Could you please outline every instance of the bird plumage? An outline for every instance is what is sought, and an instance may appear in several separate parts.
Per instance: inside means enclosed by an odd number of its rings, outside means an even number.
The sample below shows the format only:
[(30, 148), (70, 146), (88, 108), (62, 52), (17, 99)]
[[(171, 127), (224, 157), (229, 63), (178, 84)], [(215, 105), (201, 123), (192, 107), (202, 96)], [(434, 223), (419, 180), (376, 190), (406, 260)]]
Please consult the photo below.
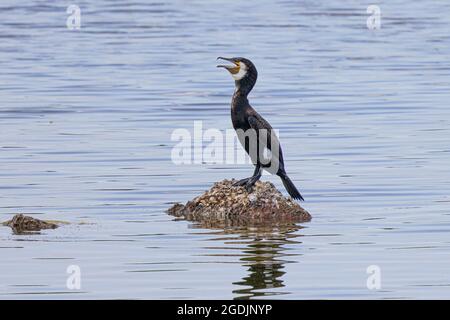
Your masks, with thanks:
[[(288, 193), (295, 199), (304, 200), (300, 193), (288, 176), (285, 170), (283, 155), (281, 146), (278, 138), (269, 122), (262, 117), (250, 104), (247, 96), (255, 85), (257, 78), (257, 71), (255, 66), (250, 60), (243, 58), (220, 58), (232, 62), (234, 66), (229, 66), (219, 65), (231, 72), (235, 79), (235, 91), (232, 98), (231, 109), (231, 116), (234, 129), (237, 131), (239, 140), (255, 165), (255, 170), (253, 176), (238, 181), (235, 185), (244, 185), (249, 191), (261, 176), (263, 169), (280, 177)], [(256, 136), (256, 146), (251, 144), (251, 139), (247, 133), (252, 129)], [(266, 158), (263, 151), (269, 151)]]

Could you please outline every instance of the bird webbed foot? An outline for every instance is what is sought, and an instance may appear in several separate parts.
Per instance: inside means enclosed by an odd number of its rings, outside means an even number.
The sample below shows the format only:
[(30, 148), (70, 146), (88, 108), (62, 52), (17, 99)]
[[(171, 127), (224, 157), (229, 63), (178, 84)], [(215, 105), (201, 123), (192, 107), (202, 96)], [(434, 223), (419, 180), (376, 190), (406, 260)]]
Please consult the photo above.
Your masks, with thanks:
[(244, 187), (248, 193), (251, 193), (253, 191), (253, 187), (260, 177), (260, 175), (256, 175), (251, 177), (242, 179), (234, 183), (233, 182), (233, 186), (244, 186)]
[(246, 178), (236, 181), (238, 182), (233, 183), (233, 186), (243, 186), (247, 184), (247, 182), (253, 177), (248, 177), (250, 178)]

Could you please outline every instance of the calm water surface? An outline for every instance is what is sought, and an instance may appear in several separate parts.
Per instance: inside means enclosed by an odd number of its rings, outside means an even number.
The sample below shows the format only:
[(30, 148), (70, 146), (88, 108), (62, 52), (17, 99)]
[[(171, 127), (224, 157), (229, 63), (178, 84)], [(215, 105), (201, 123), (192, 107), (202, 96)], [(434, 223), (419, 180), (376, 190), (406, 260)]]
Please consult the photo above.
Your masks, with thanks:
[[(450, 298), (450, 89), (450, 38), (449, 27), (450, 3), (443, 1), (378, 1), (382, 12), (382, 29), (374, 32), (366, 28), (366, 1), (242, 1), (170, 1), (166, 2), (126, 1), (75, 1), (82, 8), (82, 30), (74, 31), (66, 29), (66, 2), (3, 0), (0, 5), (0, 221), (8, 220), (13, 214), (24, 213), (46, 219), (68, 220), (73, 224), (36, 235), (13, 235), (9, 228), (0, 227), (0, 298), (88, 298), (206, 298), (347, 299)], [(185, 202), (210, 187), (216, 180), (249, 176), (253, 169), (247, 165), (173, 165), (171, 133), (177, 128), (193, 129), (194, 120), (202, 120), (204, 128), (230, 129), (229, 104), (234, 85), (225, 71), (216, 69), (216, 56), (249, 56), (259, 69), (259, 80), (251, 96), (252, 105), (279, 130), (289, 173), (307, 200), (303, 205), (314, 217), (310, 223), (278, 229), (206, 229), (184, 221), (175, 221), (163, 211), (176, 201)], [(68, 265), (78, 265), (83, 273), (81, 290), (71, 290), (66, 287)], [(381, 290), (368, 290), (366, 268), (373, 264), (381, 269)], [(285, 193), (278, 178), (263, 176), (270, 180)]]

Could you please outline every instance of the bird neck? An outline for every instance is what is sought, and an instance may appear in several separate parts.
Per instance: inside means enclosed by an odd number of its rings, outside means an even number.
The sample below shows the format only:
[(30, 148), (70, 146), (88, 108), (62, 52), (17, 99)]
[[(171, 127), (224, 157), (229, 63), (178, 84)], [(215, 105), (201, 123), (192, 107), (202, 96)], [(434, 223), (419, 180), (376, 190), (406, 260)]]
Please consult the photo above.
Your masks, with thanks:
[(232, 112), (236, 112), (238, 113), (244, 110), (249, 104), (247, 97), (247, 94), (245, 94), (237, 88), (236, 88), (235, 92), (234, 92), (231, 105), (232, 107)]
[(245, 98), (243, 97), (247, 98), (248, 94), (250, 93), (251, 89), (241, 87), (237, 82), (236, 85), (234, 95), (236, 97)]
[(257, 77), (256, 73), (250, 73), (245, 77), (240, 80), (235, 81), (235, 95), (239, 95), (247, 97), (253, 88), (256, 82)]

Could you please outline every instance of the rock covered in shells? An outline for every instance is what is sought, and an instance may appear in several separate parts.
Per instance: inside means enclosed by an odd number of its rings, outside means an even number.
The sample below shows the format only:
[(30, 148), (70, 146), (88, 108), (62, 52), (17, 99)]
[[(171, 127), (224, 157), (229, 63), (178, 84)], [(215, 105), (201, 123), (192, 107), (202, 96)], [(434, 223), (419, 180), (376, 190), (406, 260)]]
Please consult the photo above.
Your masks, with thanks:
[(167, 212), (171, 215), (191, 221), (203, 222), (204, 223), (225, 222), (225, 224), (240, 225), (275, 224), (283, 223), (304, 222), (311, 220), (311, 215), (296, 202), (290, 198), (284, 197), (275, 187), (272, 183), (258, 181), (249, 194), (244, 187), (234, 186), (235, 179), (216, 182), (211, 189), (189, 201), (185, 205), (178, 203), (174, 204)]

